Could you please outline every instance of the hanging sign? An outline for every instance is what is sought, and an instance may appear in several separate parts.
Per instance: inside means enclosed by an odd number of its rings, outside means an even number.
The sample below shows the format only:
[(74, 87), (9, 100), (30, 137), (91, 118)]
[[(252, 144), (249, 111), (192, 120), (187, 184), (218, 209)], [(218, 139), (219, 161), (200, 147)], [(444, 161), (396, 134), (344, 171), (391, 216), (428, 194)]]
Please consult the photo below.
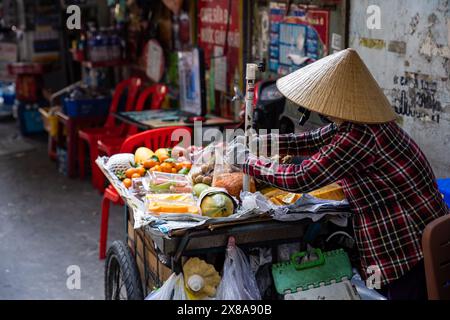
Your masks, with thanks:
[(236, 0), (219, 0), (215, 1), (205, 0), (198, 0), (198, 44), (204, 51), (206, 64), (208, 69), (215, 65), (216, 76), (215, 85), (216, 90), (223, 91), (227, 91), (233, 85), (234, 81), (240, 81), (241, 75), (242, 39), (242, 22), (241, 11), (242, 1)]

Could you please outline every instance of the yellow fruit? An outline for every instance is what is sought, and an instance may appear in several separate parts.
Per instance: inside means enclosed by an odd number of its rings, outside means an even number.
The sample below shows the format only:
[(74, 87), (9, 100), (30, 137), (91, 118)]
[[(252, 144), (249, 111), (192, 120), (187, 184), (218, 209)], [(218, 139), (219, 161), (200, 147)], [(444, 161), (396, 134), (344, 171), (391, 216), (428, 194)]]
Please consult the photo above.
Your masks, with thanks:
[(145, 161), (150, 159), (154, 154), (151, 150), (145, 147), (141, 147), (137, 149), (135, 153), (135, 163), (138, 164), (143, 164)]
[(157, 150), (156, 150), (154, 154), (156, 155), (161, 163), (165, 161), (165, 160), (169, 158), (169, 152), (167, 148), (161, 148)]

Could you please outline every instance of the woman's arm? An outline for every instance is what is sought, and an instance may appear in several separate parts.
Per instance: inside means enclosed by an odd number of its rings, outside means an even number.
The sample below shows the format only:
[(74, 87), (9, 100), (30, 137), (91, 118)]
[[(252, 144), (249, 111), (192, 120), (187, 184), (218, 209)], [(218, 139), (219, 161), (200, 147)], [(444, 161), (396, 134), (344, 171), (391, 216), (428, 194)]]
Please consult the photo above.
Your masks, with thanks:
[(307, 193), (342, 179), (346, 176), (359, 171), (364, 170), (374, 162), (374, 156), (375, 140), (369, 130), (364, 126), (350, 124), (350, 130), (337, 133), (328, 145), (323, 146), (314, 156), (304, 161), (299, 165), (281, 165), (251, 156), (249, 158), (244, 166), (244, 172), (258, 179), (284, 190), (301, 193)]
[(330, 143), (337, 131), (337, 125), (333, 123), (324, 127), (308, 132), (297, 134), (292, 134), (278, 135), (274, 134), (262, 135), (260, 137), (263, 146), (262, 150), (267, 150), (267, 155), (279, 154), (282, 156), (288, 155), (299, 156), (309, 156), (319, 151), (320, 148), (325, 145)]

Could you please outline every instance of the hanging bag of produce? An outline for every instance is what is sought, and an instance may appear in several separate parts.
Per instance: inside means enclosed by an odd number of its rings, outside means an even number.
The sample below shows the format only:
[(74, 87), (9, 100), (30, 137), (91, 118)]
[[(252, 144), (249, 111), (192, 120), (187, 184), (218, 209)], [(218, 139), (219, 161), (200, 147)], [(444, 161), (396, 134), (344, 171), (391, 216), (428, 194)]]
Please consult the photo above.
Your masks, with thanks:
[(222, 280), (217, 290), (216, 299), (219, 300), (261, 300), (261, 296), (258, 287), (254, 274), (251, 270), (249, 262), (243, 251), (236, 246), (234, 237), (230, 237), (228, 241), (228, 246), (227, 248), (223, 271)]

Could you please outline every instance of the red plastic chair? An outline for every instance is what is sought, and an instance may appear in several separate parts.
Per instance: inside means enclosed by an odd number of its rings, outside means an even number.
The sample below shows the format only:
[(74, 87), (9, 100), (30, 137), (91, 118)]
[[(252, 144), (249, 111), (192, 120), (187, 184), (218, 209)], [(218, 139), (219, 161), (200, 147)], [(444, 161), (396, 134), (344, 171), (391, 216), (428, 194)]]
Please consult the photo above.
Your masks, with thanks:
[[(136, 106), (135, 111), (143, 111), (146, 106), (145, 104), (151, 95), (150, 110), (160, 109), (168, 91), (167, 87), (161, 84), (157, 84), (149, 87), (142, 92), (139, 97)], [(103, 137), (98, 140), (98, 146), (99, 154), (101, 153), (110, 156), (119, 152), (122, 144), (127, 138), (138, 133), (138, 127), (133, 125), (128, 125), (125, 136), (115, 137)]]
[[(167, 147), (173, 147), (182, 141), (185, 143), (190, 144), (192, 140), (192, 128), (186, 127), (168, 127), (166, 128), (156, 129), (143, 132), (130, 137), (121, 145), (120, 153), (132, 153), (139, 147), (144, 146), (152, 150)], [(123, 201), (113, 186), (109, 185), (105, 190), (102, 201), (102, 207), (100, 233), (99, 250), (99, 258), (103, 260), (106, 256), (106, 250), (108, 229), (109, 211), (111, 202), (117, 205), (124, 205)], [(176, 141), (172, 141), (172, 134), (177, 130), (181, 130), (173, 137)], [(190, 141), (185, 141), (179, 136), (185, 137)]]
[(90, 153), (90, 164), (92, 172), (92, 177), (91, 179), (93, 186), (102, 192), (104, 189), (104, 183), (105, 181), (103, 175), (95, 163), (98, 156), (98, 152), (97, 141), (104, 136), (120, 136), (125, 131), (125, 124), (116, 124), (116, 121), (112, 113), (118, 112), (119, 101), (127, 88), (127, 97), (125, 111), (131, 111), (134, 105), (137, 94), (142, 84), (142, 79), (135, 77), (119, 82), (114, 91), (113, 99), (105, 125), (103, 127), (83, 129), (78, 132), (79, 137), (78, 142), (78, 156), (79, 172), (80, 178), (84, 178), (85, 174), (85, 142), (88, 144)]

